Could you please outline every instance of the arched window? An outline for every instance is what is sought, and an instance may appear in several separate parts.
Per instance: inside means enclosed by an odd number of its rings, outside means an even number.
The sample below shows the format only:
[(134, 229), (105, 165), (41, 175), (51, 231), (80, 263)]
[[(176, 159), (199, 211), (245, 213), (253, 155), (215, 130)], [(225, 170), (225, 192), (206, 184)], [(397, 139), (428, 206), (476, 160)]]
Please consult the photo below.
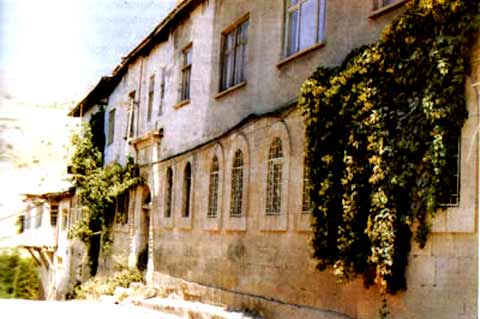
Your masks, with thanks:
[(217, 156), (214, 156), (210, 168), (209, 194), (208, 201), (208, 211), (207, 216), (212, 218), (217, 216), (218, 202), (218, 196), (219, 174), (219, 164)]
[(166, 173), (165, 197), (164, 204), (165, 204), (164, 209), (164, 216), (168, 218), (171, 217), (172, 207), (172, 198), (173, 178), (172, 174), (173, 175), (171, 167), (168, 167)]
[(278, 137), (273, 140), (269, 150), (268, 161), (267, 184), (266, 187), (266, 214), (279, 214), (281, 209), (282, 177), (283, 156), (281, 140)]
[(191, 164), (187, 163), (184, 170), (183, 190), (182, 203), (182, 216), (185, 217), (189, 217), (190, 213), (190, 207), (191, 181)]
[(231, 195), (231, 199), (230, 216), (242, 216), (242, 207), (243, 185), (243, 166), (244, 164), (243, 159), (243, 155), (241, 150), (237, 150), (234, 155), (232, 167)]

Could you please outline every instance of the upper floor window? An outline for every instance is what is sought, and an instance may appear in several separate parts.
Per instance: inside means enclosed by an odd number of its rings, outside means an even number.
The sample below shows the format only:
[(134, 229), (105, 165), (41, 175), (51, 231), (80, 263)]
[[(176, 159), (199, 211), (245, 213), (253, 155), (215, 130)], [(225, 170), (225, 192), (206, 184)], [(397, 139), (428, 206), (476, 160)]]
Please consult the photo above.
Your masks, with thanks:
[(62, 219), (61, 228), (62, 230), (66, 230), (68, 221), (68, 209), (64, 208), (63, 210), (62, 208)]
[(166, 173), (165, 187), (164, 212), (164, 216), (167, 218), (171, 217), (172, 207), (172, 200), (173, 180), (173, 173), (171, 167), (168, 167)]
[(55, 227), (57, 225), (58, 213), (58, 204), (56, 203), (52, 203), (50, 206), (50, 222), (51, 226)]
[(208, 211), (207, 216), (212, 218), (217, 216), (218, 204), (218, 199), (219, 177), (219, 164), (217, 156), (214, 156), (210, 168), (209, 194), (208, 201)]
[(38, 205), (36, 206), (35, 223), (35, 228), (37, 228), (41, 227), (42, 223), (43, 215), (43, 207), (42, 205)]
[(114, 140), (115, 122), (115, 109), (112, 109), (108, 114), (108, 135), (107, 144), (110, 145), (112, 144)]
[(325, 0), (287, 0), (286, 25), (286, 56), (288, 56), (312, 46), (315, 44), (323, 41), (325, 37)]
[(247, 56), (248, 30), (249, 20), (242, 19), (242, 20), (223, 33), (222, 38), (222, 64), (221, 83), (220, 90), (222, 91), (245, 81), (246, 81), (247, 71), (247, 63), (248, 61)]
[(160, 85), (159, 94), (159, 104), (158, 115), (162, 115), (163, 111), (163, 107), (165, 95), (165, 70), (166, 69), (162, 68)]
[(129, 94), (129, 106), (127, 132), (127, 137), (129, 138), (133, 138), (135, 134), (135, 128), (136, 108), (136, 104), (135, 99), (136, 93), (137, 92), (133, 91)]
[(24, 229), (28, 229), (30, 228), (31, 216), (31, 211), (30, 213), (31, 207), (27, 207), (27, 210), (25, 211), (24, 224)]
[(272, 143), (269, 150), (268, 163), (267, 181), (266, 196), (266, 214), (279, 214), (281, 209), (282, 181), (283, 155), (281, 140), (277, 136)]
[(402, 1), (400, 0), (374, 0), (374, 10), (377, 10), (382, 8), (396, 3)]
[(182, 53), (183, 55), (182, 74), (182, 78), (180, 96), (180, 101), (185, 101), (190, 100), (191, 73), (192, 65), (192, 45), (190, 45), (184, 49)]
[(243, 182), (243, 170), (244, 164), (242, 150), (237, 150), (234, 155), (232, 168), (231, 179), (232, 177), (231, 184), (231, 199), (230, 216), (242, 216), (242, 212)]
[(187, 163), (184, 170), (183, 190), (182, 205), (182, 216), (184, 217), (188, 217), (190, 216), (190, 212), (191, 202), (190, 204), (191, 190), (192, 179), (191, 172), (191, 164)]
[(155, 78), (155, 74), (150, 77), (148, 91), (147, 111), (147, 121), (150, 121), (152, 116), (153, 103), (154, 97)]

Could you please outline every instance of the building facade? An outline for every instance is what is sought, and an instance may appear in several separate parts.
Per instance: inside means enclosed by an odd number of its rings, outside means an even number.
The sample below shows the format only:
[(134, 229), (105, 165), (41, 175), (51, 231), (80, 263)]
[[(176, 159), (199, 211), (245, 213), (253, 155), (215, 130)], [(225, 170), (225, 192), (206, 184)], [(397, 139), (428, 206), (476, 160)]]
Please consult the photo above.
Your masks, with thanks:
[[(387, 23), (404, 10), (404, 1), (337, 1), (315, 0), (282, 1), (184, 0), (119, 64), (110, 77), (105, 77), (69, 114), (87, 119), (99, 107), (105, 108), (105, 163), (118, 162), (124, 164), (129, 156), (138, 163), (145, 183), (118, 201), (112, 255), (102, 262), (101, 271), (107, 272), (122, 265), (136, 266), (139, 254), (147, 255), (147, 281), (153, 285), (188, 286), (206, 301), (259, 311), (269, 318), (375, 318), (382, 302), (375, 288), (365, 289), (360, 279), (340, 286), (331, 272), (317, 272), (309, 247), (310, 215), (304, 181), (304, 125), (296, 101), (301, 84), (319, 65), (338, 66), (352, 49), (376, 40)], [(466, 92), (469, 117), (462, 131), (458, 201), (433, 220), (433, 231), (424, 250), (414, 246), (410, 257), (407, 275), (408, 291), (388, 298), (393, 318), (475, 318), (477, 313), (479, 176), (479, 137), (480, 48), (478, 44), (472, 54), (472, 73), (467, 80)]]

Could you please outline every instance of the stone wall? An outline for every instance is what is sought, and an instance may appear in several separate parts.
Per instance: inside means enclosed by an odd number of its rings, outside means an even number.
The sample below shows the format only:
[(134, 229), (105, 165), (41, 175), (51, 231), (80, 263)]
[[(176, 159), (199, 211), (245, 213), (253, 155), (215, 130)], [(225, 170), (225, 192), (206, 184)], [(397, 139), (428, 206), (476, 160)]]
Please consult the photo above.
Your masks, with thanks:
[[(134, 62), (109, 99), (108, 109), (117, 108), (119, 137), (107, 150), (107, 161), (125, 160), (125, 151), (138, 155), (122, 138), (126, 123), (126, 100), (130, 91), (143, 87), (139, 100), (139, 136), (161, 127), (165, 129), (161, 142), (151, 143), (149, 162), (142, 164), (142, 172), (152, 196), (149, 225), (150, 245), (150, 283), (190, 287), (208, 301), (261, 310), (268, 318), (376, 318), (381, 302), (377, 288), (365, 289), (360, 279), (340, 285), (329, 271), (317, 272), (309, 250), (309, 212), (302, 211), (303, 169), (303, 127), (300, 112), (292, 107), (282, 112), (278, 111), (296, 97), (300, 85), (318, 65), (337, 65), (351, 49), (378, 39), (381, 30), (402, 8), (372, 17), (371, 2), (334, 1), (327, 4), (326, 42), (293, 58), (282, 57), (283, 8), (272, 1), (203, 1), (171, 31), (167, 41), (158, 44), (150, 53)], [(393, 318), (477, 318), (479, 167), (478, 129), (479, 125), (478, 99), (474, 86), (479, 76), (478, 55), (474, 55), (474, 72), (466, 87), (467, 100), (470, 116), (462, 132), (460, 204), (437, 215), (426, 249), (420, 250), (414, 243), (407, 272), (408, 290), (388, 299)], [(248, 83), (228, 93), (218, 95), (220, 33), (246, 14), (250, 17)], [(279, 214), (266, 215), (267, 156), (270, 145), (275, 137), (281, 138), (284, 154), (282, 176), (282, 206)], [(128, 251), (130, 264), (141, 246), (143, 209), (140, 190), (135, 194), (134, 216), (128, 230), (116, 227), (114, 251), (119, 256)], [(145, 119), (146, 87), (149, 78), (162, 65), (168, 70), (165, 112), (150, 123)], [(193, 41), (192, 97), (190, 103), (177, 106), (181, 49)], [(244, 154), (243, 195), (242, 217), (230, 217), (233, 156), (238, 149)], [(209, 170), (214, 155), (219, 159), (219, 177), (218, 212), (215, 218), (208, 218)], [(183, 175), (188, 162), (192, 168), (192, 186), (190, 215), (182, 217)], [(166, 172), (169, 167), (173, 170), (172, 217), (165, 217)], [(250, 113), (263, 114), (239, 125)]]

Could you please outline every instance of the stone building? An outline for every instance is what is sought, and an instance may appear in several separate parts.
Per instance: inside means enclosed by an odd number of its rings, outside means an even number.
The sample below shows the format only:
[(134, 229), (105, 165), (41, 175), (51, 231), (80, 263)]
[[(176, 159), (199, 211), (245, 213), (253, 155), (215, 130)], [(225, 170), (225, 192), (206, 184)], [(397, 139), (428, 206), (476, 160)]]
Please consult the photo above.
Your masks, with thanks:
[[(112, 256), (100, 266), (105, 273), (120, 265), (135, 266), (142, 251), (148, 252), (147, 279), (149, 284), (187, 286), (207, 301), (260, 311), (268, 318), (376, 318), (381, 301), (376, 288), (365, 289), (360, 279), (340, 286), (331, 273), (317, 271), (309, 251), (310, 215), (304, 184), (304, 129), (300, 112), (296, 105), (300, 84), (320, 65), (337, 66), (352, 49), (376, 40), (387, 23), (404, 10), (404, 1), (351, 1), (301, 0), (297, 1), (183, 0), (172, 11), (113, 71), (112, 75), (103, 78), (69, 114), (87, 119), (99, 107), (105, 108), (105, 163), (116, 161), (124, 164), (129, 155), (135, 159), (146, 182), (118, 201)], [(477, 313), (479, 176), (479, 138), (480, 48), (472, 52), (473, 73), (467, 80), (466, 92), (469, 116), (462, 132), (458, 200), (435, 219), (433, 231), (423, 251), (414, 245), (407, 272), (408, 291), (388, 298), (393, 318), (475, 318)]]

